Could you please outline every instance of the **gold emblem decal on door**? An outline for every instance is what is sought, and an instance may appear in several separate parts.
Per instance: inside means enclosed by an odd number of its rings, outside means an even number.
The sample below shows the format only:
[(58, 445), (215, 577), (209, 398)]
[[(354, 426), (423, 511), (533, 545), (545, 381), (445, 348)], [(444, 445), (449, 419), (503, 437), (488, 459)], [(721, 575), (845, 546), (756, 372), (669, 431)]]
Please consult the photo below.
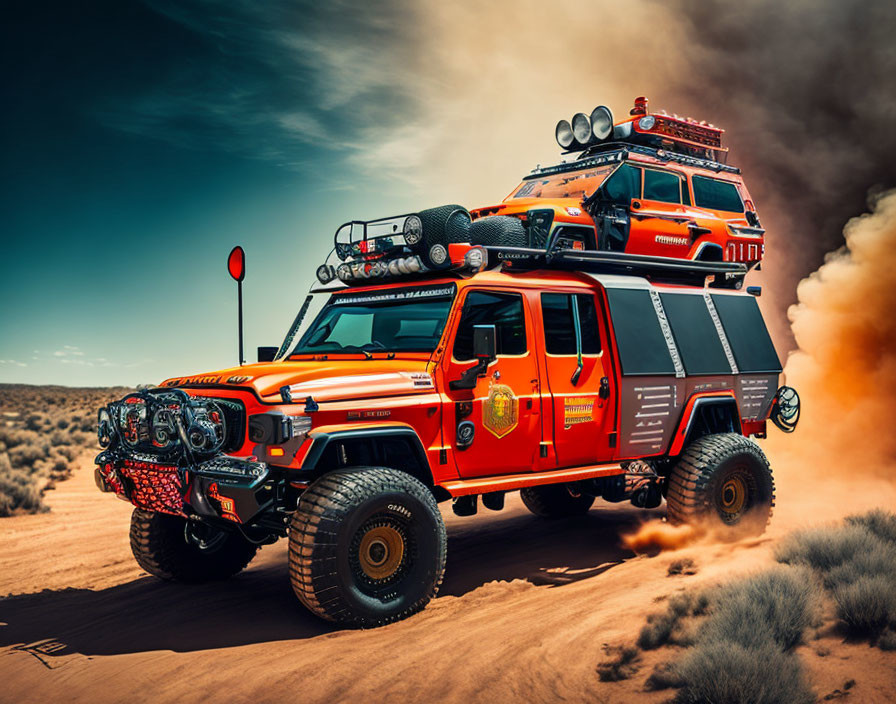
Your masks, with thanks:
[(568, 429), (573, 425), (590, 422), (594, 420), (593, 413), (594, 399), (586, 397), (573, 397), (565, 399), (564, 406), (564, 429)]
[(482, 425), (498, 438), (502, 438), (513, 430), (518, 425), (519, 407), (519, 400), (514, 394), (510, 387), (500, 384), (493, 384), (490, 388), (488, 398), (484, 401)]

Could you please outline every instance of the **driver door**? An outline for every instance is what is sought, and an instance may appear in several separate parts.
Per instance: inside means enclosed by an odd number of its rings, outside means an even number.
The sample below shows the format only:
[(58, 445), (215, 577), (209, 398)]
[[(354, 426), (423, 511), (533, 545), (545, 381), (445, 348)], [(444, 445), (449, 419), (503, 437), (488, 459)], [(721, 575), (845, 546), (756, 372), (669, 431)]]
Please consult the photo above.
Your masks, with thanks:
[[(462, 478), (528, 472), (534, 469), (542, 436), (540, 384), (533, 335), (534, 328), (528, 302), (520, 293), (495, 289), (467, 289), (456, 327), (452, 332), (443, 361), (443, 386), (454, 407), (445, 409), (443, 419), (446, 444), (451, 444), (458, 472)], [(473, 389), (450, 389), (450, 382), (461, 378), (463, 372), (476, 364), (473, 352), (473, 329), (475, 325), (495, 325), (496, 357), (488, 365), (484, 374), (477, 379)], [(458, 443), (458, 425), (465, 421), (472, 423), (472, 442)]]

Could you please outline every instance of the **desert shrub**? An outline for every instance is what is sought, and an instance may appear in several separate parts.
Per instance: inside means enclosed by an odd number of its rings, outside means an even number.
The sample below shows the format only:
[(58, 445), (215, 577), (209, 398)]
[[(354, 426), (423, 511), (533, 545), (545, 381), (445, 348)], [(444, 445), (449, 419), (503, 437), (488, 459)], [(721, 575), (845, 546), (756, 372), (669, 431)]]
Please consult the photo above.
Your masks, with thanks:
[(671, 663), (656, 665), (644, 684), (647, 691), (655, 691), (684, 687), (684, 682), (675, 664)]
[(98, 451), (95, 429), (96, 409), (112, 400), (119, 398), (130, 390), (122, 388), (102, 389), (78, 389), (62, 387), (40, 387), (0, 384), (0, 407), (3, 411), (3, 420), (0, 429), (0, 516), (41, 510), (41, 489), (52, 487), (53, 483), (70, 476), (72, 464), (85, 450)]
[(887, 651), (892, 651), (896, 650), (896, 630), (891, 628), (884, 632), (879, 638), (876, 645), (882, 650)]
[(869, 636), (877, 636), (889, 625), (896, 625), (896, 580), (893, 575), (868, 575), (860, 577), (851, 583), (835, 588), (832, 593), (837, 606), (837, 614), (854, 634)]
[(711, 615), (702, 626), (697, 640), (728, 641), (749, 648), (765, 648), (766, 641), (772, 640), (781, 650), (788, 650), (801, 642), (806, 629), (818, 621), (819, 605), (819, 589), (808, 571), (779, 567), (735, 582), (719, 589), (712, 599)]
[(798, 531), (789, 535), (780, 542), (775, 550), (775, 557), (778, 562), (795, 565), (800, 564), (806, 565), (818, 570), (827, 571), (847, 561), (866, 548), (870, 533), (860, 526), (841, 527), (836, 525), (821, 528)]
[(605, 682), (626, 680), (638, 671), (638, 666), (635, 664), (639, 656), (639, 652), (637, 648), (632, 646), (624, 646), (616, 649), (613, 657), (609, 660), (602, 663), (597, 666), (598, 675), (600, 680)]
[(848, 516), (845, 520), (847, 524), (864, 528), (879, 538), (886, 542), (896, 544), (896, 514), (880, 509), (874, 509), (864, 514)]
[(824, 585), (831, 590), (851, 584), (863, 577), (879, 575), (888, 576), (896, 582), (896, 545), (885, 542), (869, 534), (869, 539), (865, 549), (853, 555), (850, 559), (822, 574)]
[(688, 616), (698, 616), (704, 614), (709, 603), (709, 599), (704, 591), (697, 594), (689, 593), (673, 596), (669, 601), (666, 611), (649, 615), (645, 626), (641, 629), (637, 642), (638, 647), (645, 650), (654, 649), (666, 644), (686, 645), (692, 642), (694, 636), (693, 627), (689, 628), (685, 621)]
[(815, 695), (808, 686), (801, 664), (793, 654), (782, 652), (773, 640), (767, 640), (759, 647), (746, 647), (728, 640), (705, 639), (688, 651), (674, 669), (683, 684), (674, 701), (684, 704), (704, 704), (708, 702), (729, 703), (748, 702), (752, 704), (809, 704), (815, 701)]
[(668, 568), (667, 576), (681, 575), (679, 574), (692, 575), (697, 573), (696, 566), (694, 560), (690, 558), (682, 558), (673, 561)]

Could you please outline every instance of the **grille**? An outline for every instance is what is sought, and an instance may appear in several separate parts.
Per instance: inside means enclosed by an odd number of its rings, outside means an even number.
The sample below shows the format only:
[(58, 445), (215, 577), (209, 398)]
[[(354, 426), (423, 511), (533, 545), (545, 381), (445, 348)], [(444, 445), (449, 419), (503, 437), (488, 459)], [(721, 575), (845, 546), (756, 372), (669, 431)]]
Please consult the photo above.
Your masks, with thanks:
[(176, 467), (129, 460), (125, 460), (118, 473), (131, 485), (130, 499), (133, 504), (141, 509), (183, 516), (184, 488)]

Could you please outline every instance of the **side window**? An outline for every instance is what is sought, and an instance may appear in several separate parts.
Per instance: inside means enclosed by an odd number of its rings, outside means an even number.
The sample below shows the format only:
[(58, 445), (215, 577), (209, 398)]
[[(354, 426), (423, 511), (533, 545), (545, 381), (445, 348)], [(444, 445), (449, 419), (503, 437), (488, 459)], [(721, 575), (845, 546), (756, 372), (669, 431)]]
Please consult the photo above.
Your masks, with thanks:
[(483, 291), (472, 291), (466, 296), (454, 344), (453, 355), (456, 360), (463, 361), (474, 359), (473, 350), (473, 329), (475, 325), (496, 325), (496, 345), (498, 355), (520, 355), (527, 352), (525, 322), (522, 297), (518, 294), (495, 293)]
[(577, 300), (582, 338), (582, 354), (597, 354), (601, 352), (598, 322), (594, 297), (589, 294), (572, 294), (543, 293), (541, 297), (542, 313), (544, 327), (546, 352), (553, 355), (573, 355), (577, 353), (572, 304)]
[(667, 172), (650, 169), (646, 169), (644, 173), (644, 181), (643, 198), (646, 200), (651, 200), (669, 203), (681, 203), (680, 179), (676, 174)]
[(736, 186), (731, 183), (715, 179), (699, 176), (692, 176), (695, 206), (715, 210), (740, 213), (744, 213), (744, 205)]
[(681, 187), (682, 189), (682, 201), (684, 205), (691, 206), (691, 201), (690, 192), (688, 182), (686, 177), (682, 179)]
[(606, 196), (615, 203), (628, 205), (632, 199), (640, 197), (641, 169), (627, 164), (622, 164), (605, 183), (603, 187)]

